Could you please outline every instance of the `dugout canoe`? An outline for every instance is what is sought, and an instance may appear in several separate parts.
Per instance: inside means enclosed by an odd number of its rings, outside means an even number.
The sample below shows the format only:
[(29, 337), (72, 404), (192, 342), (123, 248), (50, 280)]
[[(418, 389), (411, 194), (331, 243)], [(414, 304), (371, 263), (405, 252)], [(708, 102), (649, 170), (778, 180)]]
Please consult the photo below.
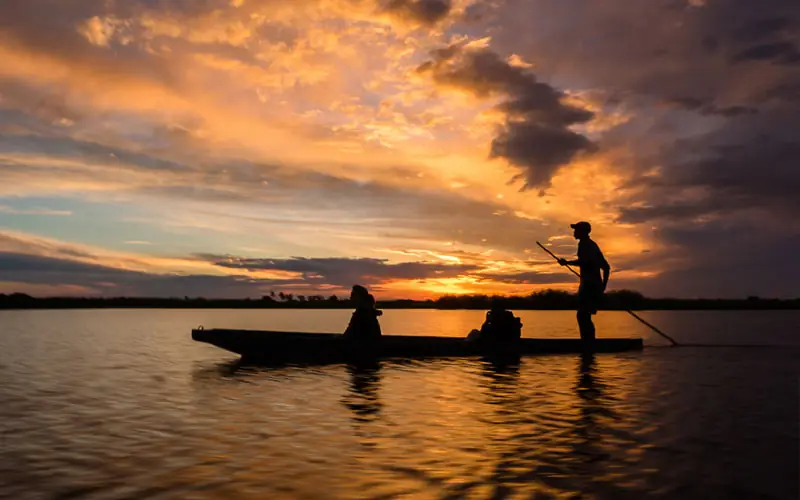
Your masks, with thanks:
[(580, 338), (524, 338), (512, 343), (500, 346), (483, 344), (456, 337), (385, 335), (375, 344), (360, 345), (345, 339), (339, 334), (198, 328), (191, 331), (193, 340), (209, 344), (239, 355), (244, 359), (256, 361), (343, 362), (354, 357), (389, 358), (468, 357), (474, 356), (501, 355), (522, 356), (540, 354), (598, 352), (624, 352), (644, 349), (642, 338), (604, 338), (595, 340), (591, 345), (585, 345)]

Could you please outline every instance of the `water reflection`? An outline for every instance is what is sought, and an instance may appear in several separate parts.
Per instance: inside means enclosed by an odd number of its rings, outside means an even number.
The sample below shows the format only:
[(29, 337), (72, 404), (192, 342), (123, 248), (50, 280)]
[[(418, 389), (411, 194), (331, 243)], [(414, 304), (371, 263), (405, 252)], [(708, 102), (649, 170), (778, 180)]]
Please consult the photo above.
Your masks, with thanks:
[(508, 378), (518, 377), (522, 359), (520, 356), (504, 356), (502, 357), (487, 357), (482, 359), (483, 372), (486, 377), (491, 380), (498, 380)]
[[(798, 396), (797, 351), (782, 349), (652, 349), (625, 355), (524, 357), (521, 364), (474, 360), (387, 361), (376, 367), (336, 365), (320, 366), (247, 367), (217, 350), (188, 340), (187, 327), (198, 324), (279, 329), (274, 316), (284, 311), (93, 311), (3, 312), (0, 336), (0, 395), (3, 428), (0, 450), (0, 498), (266, 498), (662, 498), (798, 498), (797, 405), (788, 404)], [(693, 342), (753, 343), (755, 337), (780, 345), (790, 336), (796, 344), (797, 311), (765, 316), (729, 311), (725, 315), (664, 312), (653, 321)], [(393, 311), (397, 332), (456, 334), (475, 319), (460, 311)], [(574, 313), (526, 311), (522, 321), (535, 325), (537, 336), (573, 335)], [(333, 323), (327, 312), (285, 311), (286, 324), (301, 330), (314, 323), (319, 331)], [(603, 313), (597, 328), (625, 337), (632, 322), (621, 313)]]
[(496, 461), (486, 482), (491, 488), (490, 498), (507, 498), (514, 490), (514, 484), (517, 480), (517, 463), (525, 454), (529, 446), (523, 429), (528, 427), (525, 416), (528, 400), (520, 393), (519, 380), (520, 360), (483, 360), (482, 374), (485, 380), (483, 385), (486, 390), (486, 403), (495, 409), (487, 421), (490, 426), (488, 437), (488, 449), (497, 451)]
[(608, 473), (603, 462), (607, 461), (611, 456), (604, 450), (603, 443), (604, 439), (609, 438), (612, 429), (603, 422), (607, 419), (618, 420), (616, 413), (611, 407), (606, 405), (606, 390), (607, 386), (597, 374), (597, 362), (595, 356), (591, 354), (585, 354), (580, 357), (578, 364), (578, 377), (575, 389), (579, 414), (574, 431), (575, 436), (571, 441), (572, 454), (579, 460), (573, 472), (592, 484), (602, 480)]
[[(251, 421), (252, 412), (237, 413), (228, 421), (225, 432), (245, 433), (257, 427), (267, 430), (271, 439), (298, 440), (297, 429), (308, 435), (318, 434), (342, 442), (343, 448), (331, 445), (328, 452), (345, 449), (351, 462), (346, 489), (352, 493), (369, 484), (397, 492), (413, 486), (434, 491), (498, 498), (544, 494), (556, 497), (591, 492), (601, 498), (630, 498), (631, 490), (620, 481), (620, 472), (635, 464), (637, 442), (627, 430), (626, 413), (615, 395), (622, 376), (619, 360), (586, 356), (547, 356), (535, 358), (463, 360), (427, 364), (375, 361), (328, 366), (250, 366), (237, 362), (222, 363), (195, 372), (200, 385), (211, 380), (234, 382), (224, 385), (226, 397), (242, 403), (242, 408), (261, 408), (259, 422)], [(341, 416), (350, 421), (350, 433), (336, 426), (332, 408), (315, 416), (311, 409), (324, 406), (323, 399), (338, 393), (331, 402), (343, 410)], [(356, 438), (357, 448), (346, 447), (347, 438)], [(386, 377), (391, 372), (391, 390), (385, 391)], [(202, 403), (220, 404), (207, 394)], [(296, 389), (292, 396), (281, 389), (289, 385)], [(260, 386), (256, 391), (246, 388), (252, 384)], [(308, 419), (298, 417), (300, 410)]]
[(226, 378), (242, 377), (247, 372), (246, 367), (241, 360), (237, 359), (235, 360), (216, 363), (210, 366), (200, 363), (194, 374), (197, 379), (212, 379), (217, 377)]
[(379, 397), (382, 363), (378, 361), (365, 361), (346, 365), (346, 371), (350, 379), (348, 390), (343, 400), (343, 404), (353, 412), (352, 420), (356, 423), (367, 423), (379, 419), (382, 407)]
[(248, 384), (255, 384), (258, 380), (256, 376), (258, 373), (281, 368), (286, 368), (286, 365), (279, 366), (257, 365), (246, 363), (239, 359), (235, 359), (211, 364), (204, 362), (198, 362), (192, 372), (192, 378), (197, 388), (205, 392), (210, 387), (217, 387), (219, 383), (224, 381)]
[[(541, 379), (520, 376), (520, 363), (484, 363), (481, 370), (484, 401), (492, 411), (487, 414), (483, 422), (489, 426), (484, 448), (492, 458), (492, 467), (485, 482), (491, 485), (491, 498), (503, 498), (519, 494), (551, 494), (556, 496), (581, 492), (591, 492), (612, 498), (630, 497), (630, 492), (616, 484), (611, 471), (620, 464), (614, 464), (609, 450), (615, 450), (625, 457), (625, 447), (637, 445), (620, 427), (623, 420), (613, 406), (615, 402), (594, 355), (584, 355), (575, 359), (574, 377)], [(570, 362), (569, 358), (546, 357), (525, 362), (525, 373)]]
[(604, 403), (606, 384), (597, 377), (597, 364), (595, 356), (591, 354), (583, 354), (579, 360), (578, 379), (575, 388), (575, 393), (578, 401), (579, 417), (575, 429), (575, 434), (578, 439), (573, 440), (575, 453), (584, 459), (584, 463), (593, 463), (608, 457), (599, 445), (602, 441), (603, 435), (608, 429), (601, 421), (605, 418), (617, 419), (617, 414)]

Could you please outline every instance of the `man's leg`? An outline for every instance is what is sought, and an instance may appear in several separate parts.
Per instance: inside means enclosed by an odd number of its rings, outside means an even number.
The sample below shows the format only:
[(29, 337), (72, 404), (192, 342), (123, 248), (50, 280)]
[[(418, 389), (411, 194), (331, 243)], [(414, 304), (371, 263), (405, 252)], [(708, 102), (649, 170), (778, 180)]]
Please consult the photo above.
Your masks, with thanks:
[(591, 311), (583, 309), (579, 309), (577, 313), (577, 318), (581, 339), (590, 342), (595, 340), (595, 327), (592, 321), (592, 315)]
[(577, 318), (581, 339), (585, 342), (592, 342), (595, 338), (595, 328), (591, 316), (595, 310), (593, 302), (592, 290), (582, 283), (578, 293), (578, 303)]

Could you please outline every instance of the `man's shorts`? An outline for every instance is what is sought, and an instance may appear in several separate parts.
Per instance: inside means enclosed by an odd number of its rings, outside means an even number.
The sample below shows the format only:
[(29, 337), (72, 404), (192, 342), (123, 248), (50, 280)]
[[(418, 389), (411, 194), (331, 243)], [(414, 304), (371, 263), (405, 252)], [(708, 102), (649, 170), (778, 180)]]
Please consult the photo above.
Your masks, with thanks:
[(587, 312), (591, 314), (596, 314), (602, 302), (603, 296), (603, 291), (602, 284), (595, 285), (581, 284), (578, 293), (578, 312)]

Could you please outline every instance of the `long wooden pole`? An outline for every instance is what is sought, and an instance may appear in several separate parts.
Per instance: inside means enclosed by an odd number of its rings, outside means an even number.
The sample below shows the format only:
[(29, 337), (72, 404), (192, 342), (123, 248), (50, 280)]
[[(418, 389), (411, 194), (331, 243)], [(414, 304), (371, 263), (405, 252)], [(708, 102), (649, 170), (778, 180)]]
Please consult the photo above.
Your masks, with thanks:
[[(630, 310), (624, 310), (629, 314), (647, 326), (657, 333), (671, 342), (674, 347), (680, 344), (668, 335)], [(541, 243), (537, 241), (536, 244), (551, 256), (557, 261), (560, 259), (555, 255), (548, 249), (541, 244)], [(567, 264), (566, 266), (569, 270), (578, 277), (580, 278), (580, 274)]]

